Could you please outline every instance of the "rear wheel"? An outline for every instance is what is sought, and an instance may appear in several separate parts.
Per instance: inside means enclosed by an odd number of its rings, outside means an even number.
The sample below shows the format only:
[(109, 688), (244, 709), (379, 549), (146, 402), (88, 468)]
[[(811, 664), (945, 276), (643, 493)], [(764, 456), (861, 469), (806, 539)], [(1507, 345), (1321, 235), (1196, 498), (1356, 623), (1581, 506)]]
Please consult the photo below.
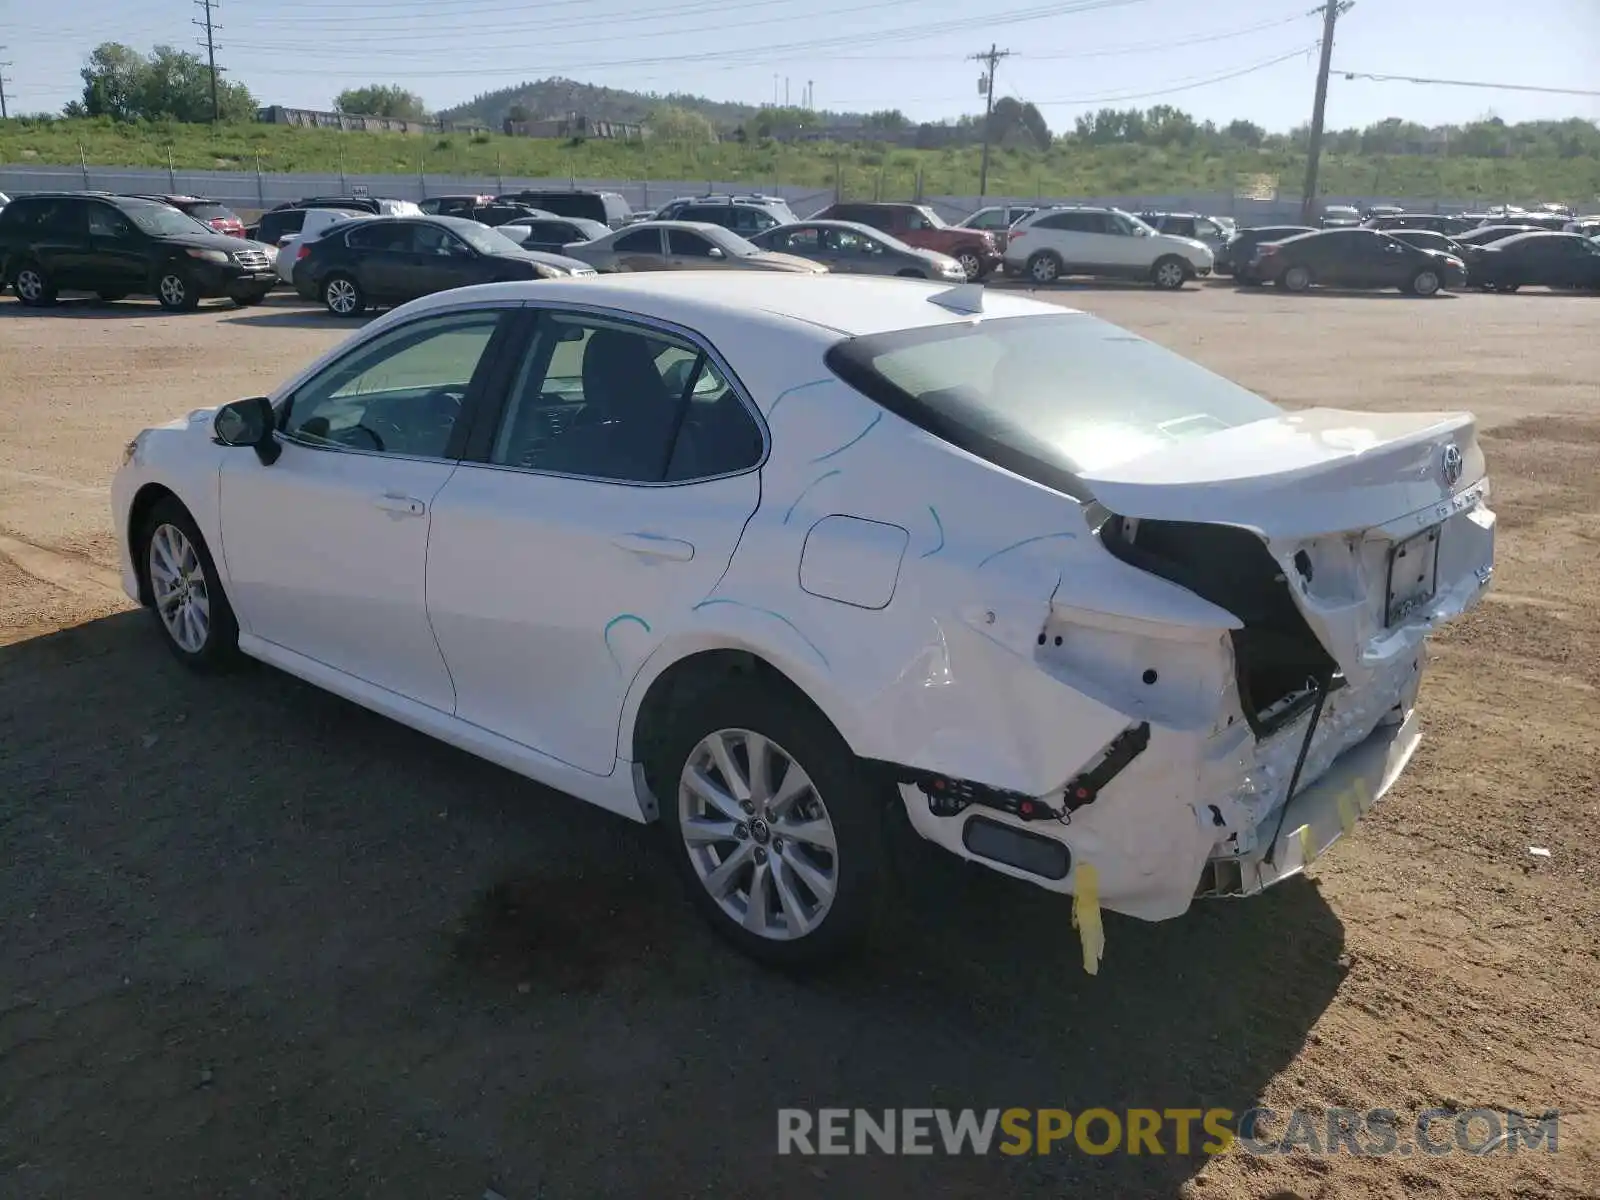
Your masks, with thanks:
[(35, 262), (26, 262), (17, 269), (13, 279), (13, 286), (20, 302), (28, 307), (46, 307), (54, 304), (57, 296), (55, 285), (42, 266)]
[(660, 742), (654, 770), (670, 852), (698, 908), (720, 934), (749, 956), (779, 966), (814, 964), (843, 952), (858, 939), (866, 927), (882, 866), (882, 818), (874, 802), (872, 783), (843, 739), (815, 708), (755, 678), (734, 676), (676, 717)]
[(332, 274), (324, 282), (322, 288), (323, 301), (329, 312), (336, 316), (345, 317), (359, 316), (365, 310), (366, 302), (363, 291), (355, 279), (345, 274)]
[(1434, 295), (1441, 290), (1441, 280), (1437, 273), (1427, 268), (1416, 273), (1409, 282), (1408, 289), (1414, 295), (1425, 297)]
[(1063, 265), (1059, 257), (1051, 251), (1038, 252), (1027, 260), (1026, 269), (1029, 277), (1036, 283), (1052, 283), (1058, 280), (1063, 272)]
[(1152, 269), (1152, 281), (1157, 288), (1163, 290), (1174, 290), (1181, 289), (1189, 276), (1189, 268), (1182, 260), (1174, 256), (1167, 256), (1157, 260)]
[(1305, 292), (1311, 285), (1313, 281), (1310, 270), (1306, 267), (1299, 265), (1294, 265), (1285, 270), (1279, 281), (1280, 286), (1289, 291), (1298, 293)]
[(168, 266), (162, 270), (157, 280), (156, 293), (158, 301), (164, 309), (174, 312), (191, 311), (198, 307), (199, 293), (188, 273), (180, 267)]

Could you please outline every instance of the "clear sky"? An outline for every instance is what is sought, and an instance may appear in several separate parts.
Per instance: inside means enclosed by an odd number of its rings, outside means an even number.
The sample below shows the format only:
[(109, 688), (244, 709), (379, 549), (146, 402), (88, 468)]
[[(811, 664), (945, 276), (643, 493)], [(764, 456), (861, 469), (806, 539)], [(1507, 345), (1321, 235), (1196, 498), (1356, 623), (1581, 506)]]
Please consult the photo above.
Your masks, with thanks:
[[(522, 6), (508, 0), (224, 0), (217, 12), (219, 63), (263, 102), (326, 109), (340, 88), (372, 82), (401, 83), (440, 109), (489, 90), (552, 75), (636, 90), (683, 91), (743, 102), (800, 101), (809, 79), (817, 107), (860, 110), (896, 107), (919, 120), (952, 117), (979, 109), (978, 66), (964, 58), (994, 42), (1014, 53), (999, 66), (996, 93), (1035, 102), (1054, 129), (1070, 128), (1074, 116), (1099, 106), (1168, 103), (1221, 123), (1239, 116), (1278, 131), (1307, 120), (1313, 91), (1320, 20), (1307, 12), (1316, 0), (750, 0), (547, 0)], [(1339, 23), (1333, 60), (1336, 70), (1600, 91), (1600, 0), (1360, 0)], [(193, 47), (199, 7), (188, 0), (0, 0), (0, 38), (12, 112), (56, 110), (79, 93), (82, 61), (94, 44), (117, 39), (145, 52), (156, 43)], [(1461, 122), (1493, 112), (1508, 121), (1579, 116), (1600, 120), (1600, 98), (1347, 79), (1334, 75), (1327, 118), (1333, 127), (1363, 125), (1392, 115), (1425, 123)]]

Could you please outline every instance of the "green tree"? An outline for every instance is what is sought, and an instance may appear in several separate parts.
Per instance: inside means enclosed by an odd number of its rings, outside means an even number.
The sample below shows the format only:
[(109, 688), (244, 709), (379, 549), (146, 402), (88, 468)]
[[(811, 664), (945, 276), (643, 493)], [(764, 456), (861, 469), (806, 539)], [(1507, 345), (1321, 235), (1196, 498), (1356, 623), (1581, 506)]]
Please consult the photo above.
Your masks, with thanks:
[(429, 115), (424, 101), (420, 96), (397, 85), (374, 84), (342, 91), (334, 101), (335, 110), (345, 114), (409, 120), (425, 120)]
[[(200, 123), (212, 120), (211, 77), (207, 64), (198, 55), (161, 44), (147, 57), (120, 43), (105, 43), (95, 48), (81, 72), (84, 85), (82, 99), (67, 106), (67, 115), (106, 116), (119, 121), (143, 120)], [(246, 121), (253, 118), (258, 105), (246, 86), (219, 78), (217, 90), (217, 114), (223, 121)]]
[(674, 105), (663, 105), (652, 112), (646, 123), (654, 137), (673, 144), (708, 144), (717, 141), (716, 131), (707, 117)]

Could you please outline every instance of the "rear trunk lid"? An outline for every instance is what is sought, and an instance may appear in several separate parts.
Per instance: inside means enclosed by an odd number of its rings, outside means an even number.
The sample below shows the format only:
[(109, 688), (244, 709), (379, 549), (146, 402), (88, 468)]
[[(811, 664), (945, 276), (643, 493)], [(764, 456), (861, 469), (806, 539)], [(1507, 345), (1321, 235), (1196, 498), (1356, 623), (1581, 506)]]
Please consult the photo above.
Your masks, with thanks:
[(1198, 580), (1223, 569), (1203, 547), (1205, 526), (1249, 530), (1263, 542), (1279, 575), (1260, 586), (1286, 589), (1308, 626), (1350, 683), (1357, 682), (1401, 654), (1410, 653), (1430, 627), (1459, 613), (1477, 599), (1492, 574), (1494, 521), (1474, 419), (1463, 413), (1370, 413), (1314, 408), (1199, 435), (1082, 476), (1098, 502), (1128, 524), (1129, 545), (1138, 545), (1140, 524), (1159, 522), (1162, 554), (1179, 559), (1194, 554), (1182, 567)]

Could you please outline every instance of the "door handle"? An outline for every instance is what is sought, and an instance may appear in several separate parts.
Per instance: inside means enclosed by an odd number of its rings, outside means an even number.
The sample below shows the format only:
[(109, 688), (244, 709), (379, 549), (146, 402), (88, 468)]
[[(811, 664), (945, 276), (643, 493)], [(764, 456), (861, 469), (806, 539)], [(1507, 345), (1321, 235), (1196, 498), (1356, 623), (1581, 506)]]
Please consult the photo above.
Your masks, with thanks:
[(375, 506), (384, 511), (405, 516), (423, 516), (426, 512), (426, 504), (420, 499), (393, 493), (386, 493), (374, 500)]
[(612, 539), (612, 544), (619, 549), (644, 557), (680, 562), (692, 561), (696, 550), (691, 543), (677, 539), (646, 533), (633, 533), (618, 536)]

